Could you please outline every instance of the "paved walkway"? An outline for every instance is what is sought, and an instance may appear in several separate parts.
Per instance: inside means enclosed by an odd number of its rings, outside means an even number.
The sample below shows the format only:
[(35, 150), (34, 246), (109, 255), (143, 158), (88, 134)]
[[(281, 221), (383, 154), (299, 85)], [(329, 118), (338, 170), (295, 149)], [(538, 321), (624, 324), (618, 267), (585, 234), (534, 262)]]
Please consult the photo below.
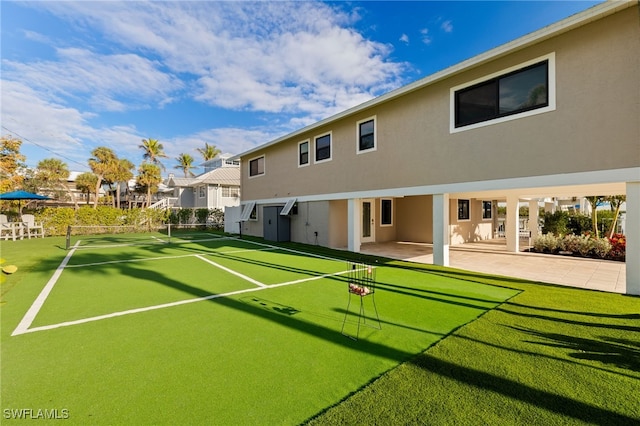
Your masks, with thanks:
[[(626, 293), (626, 271), (624, 262), (619, 262), (523, 252), (515, 253), (507, 252), (505, 244), (502, 240), (489, 240), (491, 241), (451, 246), (449, 255), (451, 267), (472, 271), (520, 278), (554, 284), (618, 293)], [(387, 243), (362, 244), (361, 253), (386, 256), (392, 258), (430, 264), (433, 264), (433, 252), (431, 244), (400, 242), (391, 242)]]

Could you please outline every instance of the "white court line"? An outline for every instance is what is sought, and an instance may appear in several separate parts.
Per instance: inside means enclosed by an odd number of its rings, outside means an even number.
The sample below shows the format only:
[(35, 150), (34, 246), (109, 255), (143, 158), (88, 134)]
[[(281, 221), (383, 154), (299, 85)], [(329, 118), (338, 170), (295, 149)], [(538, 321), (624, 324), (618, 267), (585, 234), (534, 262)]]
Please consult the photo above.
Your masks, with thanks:
[(254, 288), (240, 290), (191, 299), (140, 308), (133, 309), (92, 317), (55, 324), (24, 329), (18, 333), (14, 332), (11, 336), (22, 334), (55, 329), (63, 327), (88, 323), (127, 315), (140, 313), (167, 308), (219, 298), (231, 296), (240, 294), (266, 290), (270, 288), (296, 284), (308, 281), (313, 281), (318, 279), (336, 275), (341, 275), (350, 272), (349, 270), (331, 274), (279, 284)]
[(264, 284), (247, 276), (235, 271), (225, 267), (219, 264), (200, 255), (196, 255), (196, 257), (227, 272), (243, 279), (256, 285), (260, 287), (268, 287)]
[(28, 332), (30, 326), (49, 295), (77, 247), (80, 242), (79, 240), (67, 254), (52, 276), (38, 296), (12, 334), (14, 336)]
[[(78, 241), (63, 260), (12, 334), (12, 336), (39, 331), (49, 330), (72, 325), (81, 324), (126, 315), (166, 308), (191, 303), (239, 294), (301, 283), (349, 273), (351, 270), (344, 271), (272, 285), (266, 285), (222, 266), (201, 256), (211, 253), (193, 254), (182, 256), (174, 256), (168, 258), (176, 258), (188, 256), (195, 256), (213, 265), (255, 284), (258, 288), (247, 289), (231, 292), (164, 304), (118, 312), (45, 326), (29, 328), (56, 283), (71, 257), (78, 248), (81, 241)], [(271, 249), (280, 249), (286, 251), (329, 260), (344, 261), (341, 259), (324, 256), (252, 241), (247, 242)], [(163, 258), (144, 259), (104, 262), (92, 264), (68, 266), (73, 267), (110, 263), (131, 262), (159, 259)], [(235, 238), (228, 238), (234, 240), (245, 241)], [(252, 251), (248, 249), (235, 251)]]
[(67, 265), (66, 268), (74, 268), (90, 266), (97, 266), (109, 264), (127, 263), (159, 260), (176, 259), (189, 257), (193, 257), (201, 255), (208, 255), (231, 254), (242, 252), (257, 251), (264, 251), (273, 250), (270, 248), (265, 248), (263, 249), (246, 249), (223, 252), (214, 253), (210, 252), (201, 252), (182, 255), (166, 256), (148, 258), (132, 259), (118, 260), (98, 262), (89, 263), (73, 265)]

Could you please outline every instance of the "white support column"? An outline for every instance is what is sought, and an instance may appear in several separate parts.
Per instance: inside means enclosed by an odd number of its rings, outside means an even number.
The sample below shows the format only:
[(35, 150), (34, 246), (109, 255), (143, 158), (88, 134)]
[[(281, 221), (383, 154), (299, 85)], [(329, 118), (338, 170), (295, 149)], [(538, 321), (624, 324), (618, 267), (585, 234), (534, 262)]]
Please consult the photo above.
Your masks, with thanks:
[(433, 265), (449, 266), (449, 246), (450, 242), (449, 235), (449, 194), (433, 194), (433, 201)]
[(349, 199), (348, 202), (348, 250), (354, 252), (360, 252), (361, 242), (360, 243), (361, 224), (360, 199)]
[(529, 229), (531, 233), (531, 242), (538, 236), (538, 225), (539, 211), (538, 200), (529, 200)]
[(519, 198), (515, 195), (508, 195), (507, 198), (506, 217), (505, 230), (507, 246), (507, 251), (512, 252), (519, 252)]
[(626, 213), (625, 224), (626, 246), (626, 294), (640, 295), (640, 182), (626, 182)]

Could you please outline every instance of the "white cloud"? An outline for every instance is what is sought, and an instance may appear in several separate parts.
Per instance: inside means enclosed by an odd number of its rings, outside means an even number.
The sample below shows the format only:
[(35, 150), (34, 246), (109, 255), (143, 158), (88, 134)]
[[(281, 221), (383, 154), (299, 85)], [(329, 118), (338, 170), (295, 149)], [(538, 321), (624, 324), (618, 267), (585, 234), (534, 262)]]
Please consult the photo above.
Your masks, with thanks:
[[(401, 85), (408, 64), (390, 61), (391, 46), (365, 38), (351, 27), (359, 18), (357, 10), (347, 10), (348, 4), (312, 2), (88, 2), (29, 2), (26, 7), (45, 11), (63, 21), (72, 36), (23, 30), (24, 37), (44, 45), (56, 54), (45, 58), (12, 56), (2, 61), (2, 124), (31, 140), (44, 143), (49, 149), (65, 154), (80, 164), (85, 164), (91, 150), (98, 146), (106, 146), (137, 164), (141, 155), (138, 146), (144, 135), (123, 115), (124, 125), (105, 125), (98, 114), (157, 108), (169, 103), (189, 100), (225, 109), (265, 113), (270, 121), (261, 126), (252, 124), (248, 130), (230, 126), (201, 131), (178, 138), (170, 136), (162, 141), (171, 158), (190, 149), (192, 154), (206, 142), (213, 143), (225, 152), (237, 153), (363, 102)], [(43, 158), (50, 155), (37, 152)]]
[(183, 83), (170, 75), (159, 70), (160, 64), (134, 54), (116, 54), (110, 55), (98, 54), (82, 48), (60, 48), (57, 52), (58, 61), (40, 61), (20, 62), (7, 60), (3, 62), (3, 78), (21, 82), (42, 93), (48, 97), (59, 101), (61, 97), (83, 99), (96, 110), (121, 111), (143, 107), (150, 104), (160, 104), (168, 102), (174, 92), (183, 87)]
[[(75, 2), (62, 4), (45, 2), (42, 6), (78, 25), (96, 28), (131, 52), (149, 52), (163, 64), (172, 75), (195, 78), (198, 84), (191, 96), (196, 100), (225, 108), (272, 112), (289, 111), (316, 113), (335, 101), (318, 95), (329, 92), (324, 86), (344, 87), (368, 95), (379, 94), (389, 86), (398, 87), (402, 82), (400, 76), (406, 65), (387, 61), (390, 46), (368, 40), (346, 26), (358, 18), (357, 11), (348, 13), (322, 3), (310, 2), (192, 2), (163, 3), (159, 2)], [(161, 80), (156, 63), (140, 64), (140, 75), (151, 74), (151, 82)], [(310, 95), (316, 100), (312, 103), (302, 102), (304, 97)], [(138, 85), (120, 87), (121, 94)], [(350, 102), (340, 106), (346, 108), (354, 105)], [(171, 77), (163, 76), (172, 83)]]
[(409, 44), (409, 36), (406, 34), (402, 34), (398, 41), (400, 41), (406, 44)]
[(429, 30), (426, 28), (425, 28), (421, 30), (420, 29), (421, 39), (423, 43), (428, 45), (431, 44), (432, 40), (431, 36), (429, 34)]
[(447, 33), (451, 33), (453, 30), (453, 25), (451, 21), (449, 20), (445, 20), (447, 21), (442, 22), (441, 27), (442, 30)]

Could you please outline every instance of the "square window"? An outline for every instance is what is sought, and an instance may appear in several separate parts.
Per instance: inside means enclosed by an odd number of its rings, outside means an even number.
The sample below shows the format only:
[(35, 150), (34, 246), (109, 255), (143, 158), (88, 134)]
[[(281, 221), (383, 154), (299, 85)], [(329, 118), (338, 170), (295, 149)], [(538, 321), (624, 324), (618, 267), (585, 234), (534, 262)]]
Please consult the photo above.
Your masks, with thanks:
[(482, 201), (482, 219), (492, 219), (492, 202), (490, 201)]
[(309, 163), (309, 142), (308, 140), (306, 141), (300, 142), (298, 146), (298, 166), (302, 166), (310, 164)]
[(252, 177), (263, 175), (265, 172), (265, 160), (264, 156), (250, 160), (249, 163), (249, 176)]
[(315, 138), (315, 162), (326, 161), (331, 160), (331, 133)]
[(462, 200), (458, 200), (458, 212), (457, 217), (459, 221), (466, 220), (470, 220), (470, 200), (464, 200), (460, 199)]
[(376, 146), (375, 123), (375, 118), (371, 118), (364, 120), (357, 123), (358, 131), (358, 152), (368, 151), (375, 150)]
[(381, 226), (390, 226), (393, 224), (392, 220), (393, 210), (392, 199), (381, 199)]

